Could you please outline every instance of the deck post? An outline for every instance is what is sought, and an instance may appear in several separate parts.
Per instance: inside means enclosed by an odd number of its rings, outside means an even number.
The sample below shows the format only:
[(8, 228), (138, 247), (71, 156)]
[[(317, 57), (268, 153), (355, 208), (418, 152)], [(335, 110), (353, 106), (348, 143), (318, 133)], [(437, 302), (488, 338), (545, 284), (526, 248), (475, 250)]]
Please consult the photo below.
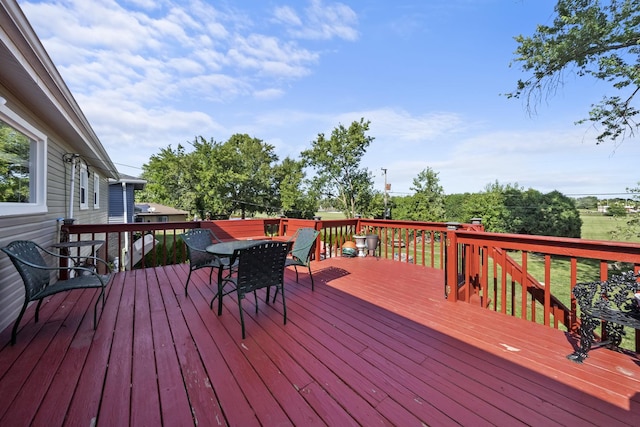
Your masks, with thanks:
[(459, 260), (458, 259), (458, 250), (456, 230), (460, 227), (461, 223), (451, 222), (446, 223), (447, 229), (444, 237), (445, 251), (445, 284), (445, 297), (450, 301), (456, 302), (458, 297), (458, 290), (457, 281)]

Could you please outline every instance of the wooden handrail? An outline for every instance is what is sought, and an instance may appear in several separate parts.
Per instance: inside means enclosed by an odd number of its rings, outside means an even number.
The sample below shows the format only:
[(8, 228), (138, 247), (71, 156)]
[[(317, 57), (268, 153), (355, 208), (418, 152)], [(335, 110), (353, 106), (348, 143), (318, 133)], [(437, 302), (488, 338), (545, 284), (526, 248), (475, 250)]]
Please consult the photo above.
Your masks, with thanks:
[[(480, 232), (464, 230), (454, 230), (447, 233), (447, 247), (446, 282), (447, 296), (450, 301), (457, 301), (460, 297), (459, 289), (464, 289), (463, 299), (469, 303), (474, 292), (481, 296), (480, 300), (493, 299), (493, 309), (514, 315), (518, 310), (522, 318), (536, 322), (540, 317), (536, 310), (536, 302), (542, 306), (542, 322), (546, 325), (557, 328), (561, 325), (574, 332), (579, 328), (575, 299), (571, 291), (578, 281), (604, 280), (608, 278), (611, 263), (630, 263), (634, 271), (640, 271), (640, 243), (587, 240), (571, 238)], [(539, 282), (528, 271), (528, 262), (531, 255), (543, 258), (544, 280)], [(551, 262), (555, 260), (568, 260), (568, 278), (560, 279), (552, 276)], [(599, 265), (599, 277), (579, 277), (578, 266), (588, 261), (595, 262)], [(568, 287), (570, 298), (568, 306), (552, 295), (551, 283)], [(508, 253), (518, 251), (522, 258), (519, 262)], [(640, 349), (640, 340), (636, 331), (636, 352)], [(529, 296), (532, 303), (526, 304)], [(491, 262), (493, 270), (488, 270)], [(520, 307), (515, 303), (520, 299)]]

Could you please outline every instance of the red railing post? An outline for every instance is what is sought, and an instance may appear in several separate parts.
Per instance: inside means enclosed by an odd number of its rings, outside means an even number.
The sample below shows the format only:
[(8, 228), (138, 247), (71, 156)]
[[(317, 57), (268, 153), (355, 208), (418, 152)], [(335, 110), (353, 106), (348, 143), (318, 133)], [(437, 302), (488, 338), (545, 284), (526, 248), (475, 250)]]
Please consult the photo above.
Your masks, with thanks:
[(456, 223), (447, 223), (447, 231), (444, 236), (444, 243), (446, 247), (445, 252), (446, 257), (445, 266), (445, 295), (449, 301), (457, 302), (458, 296), (458, 275), (459, 255), (456, 231), (459, 225)]

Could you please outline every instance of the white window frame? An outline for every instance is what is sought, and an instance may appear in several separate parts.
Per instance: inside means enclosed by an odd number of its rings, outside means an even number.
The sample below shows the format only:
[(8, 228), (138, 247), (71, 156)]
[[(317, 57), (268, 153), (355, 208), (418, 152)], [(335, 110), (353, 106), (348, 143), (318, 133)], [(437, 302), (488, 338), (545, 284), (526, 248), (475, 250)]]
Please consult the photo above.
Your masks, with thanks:
[(0, 96), (0, 119), (17, 130), (23, 133), (32, 140), (30, 155), (30, 185), (32, 185), (32, 192), (29, 199), (34, 201), (28, 203), (6, 202), (0, 202), (0, 217), (24, 215), (40, 214), (48, 212), (47, 199), (47, 148), (48, 140), (47, 136), (30, 123), (24, 118), (6, 106), (6, 100)]
[(100, 207), (100, 178), (98, 174), (94, 172), (93, 185), (93, 208), (95, 209), (99, 209)]
[(89, 208), (88, 198), (89, 196), (88, 173), (88, 169), (86, 164), (82, 163), (80, 164), (79, 183), (79, 191), (78, 195), (79, 205), (80, 210), (85, 210)]

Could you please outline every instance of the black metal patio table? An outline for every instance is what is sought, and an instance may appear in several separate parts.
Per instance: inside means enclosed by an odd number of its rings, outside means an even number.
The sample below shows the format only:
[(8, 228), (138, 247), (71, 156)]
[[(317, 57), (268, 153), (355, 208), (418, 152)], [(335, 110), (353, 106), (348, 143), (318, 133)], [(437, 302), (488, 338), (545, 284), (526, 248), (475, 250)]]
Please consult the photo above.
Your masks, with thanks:
[(220, 257), (230, 257), (234, 255), (235, 250), (245, 249), (249, 247), (269, 241), (270, 240), (234, 240), (230, 241), (227, 241), (210, 245), (206, 249), (207, 252), (216, 255)]

